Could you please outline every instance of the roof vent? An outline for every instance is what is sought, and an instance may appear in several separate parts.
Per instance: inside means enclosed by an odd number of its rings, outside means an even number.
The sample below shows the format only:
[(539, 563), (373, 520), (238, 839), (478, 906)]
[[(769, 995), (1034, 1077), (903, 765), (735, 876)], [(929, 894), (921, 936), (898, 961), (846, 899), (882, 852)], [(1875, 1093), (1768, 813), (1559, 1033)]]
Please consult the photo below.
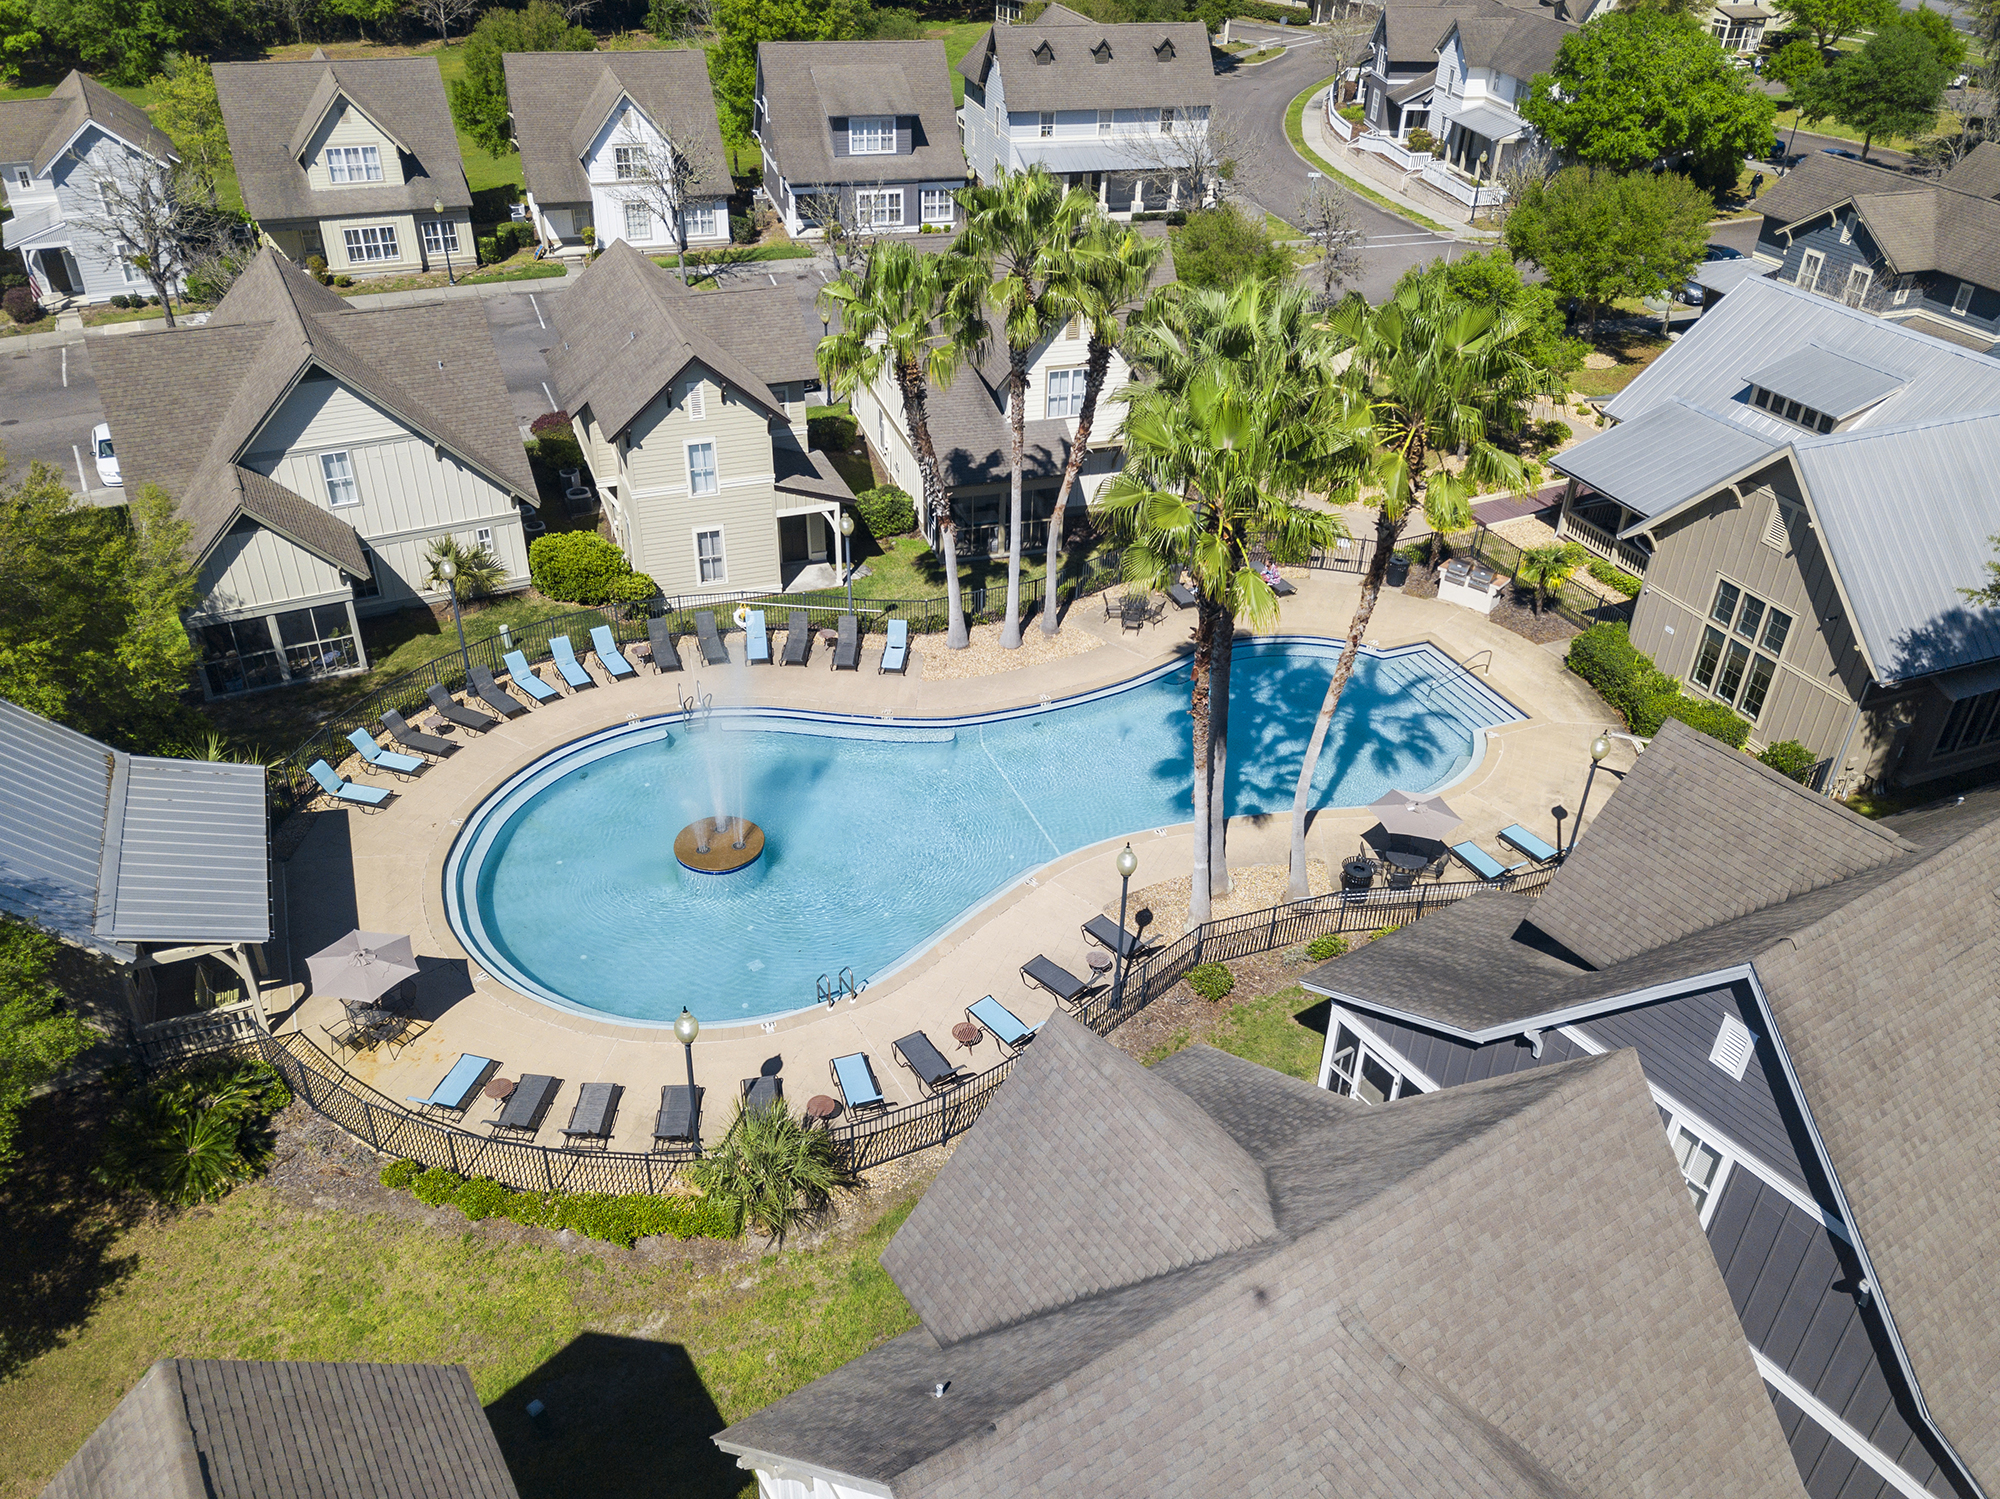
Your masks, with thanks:
[(1103, 39), (1092, 50), (1092, 55), (1095, 62), (1099, 64), (1106, 64), (1113, 60), (1113, 52), (1108, 39)]
[(1033, 56), (1038, 65), (1046, 65), (1052, 63), (1054, 54), (1051, 44), (1045, 39), (1033, 51)]
[(1171, 38), (1164, 38), (1154, 50), (1156, 59), (1162, 62), (1169, 62), (1175, 59), (1176, 53)]
[(1732, 1015), (1725, 1015), (1709, 1057), (1712, 1063), (1740, 1081), (1744, 1078), (1757, 1038), (1742, 1021)]

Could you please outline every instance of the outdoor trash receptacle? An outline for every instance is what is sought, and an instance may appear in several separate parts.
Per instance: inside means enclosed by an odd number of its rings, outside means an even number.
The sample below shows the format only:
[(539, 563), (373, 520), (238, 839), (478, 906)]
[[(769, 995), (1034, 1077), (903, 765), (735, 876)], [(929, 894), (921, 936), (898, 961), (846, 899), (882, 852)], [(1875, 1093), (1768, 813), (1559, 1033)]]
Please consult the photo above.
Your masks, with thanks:
[(1388, 562), (1385, 581), (1387, 587), (1401, 588), (1407, 583), (1410, 564), (1405, 558), (1395, 557)]

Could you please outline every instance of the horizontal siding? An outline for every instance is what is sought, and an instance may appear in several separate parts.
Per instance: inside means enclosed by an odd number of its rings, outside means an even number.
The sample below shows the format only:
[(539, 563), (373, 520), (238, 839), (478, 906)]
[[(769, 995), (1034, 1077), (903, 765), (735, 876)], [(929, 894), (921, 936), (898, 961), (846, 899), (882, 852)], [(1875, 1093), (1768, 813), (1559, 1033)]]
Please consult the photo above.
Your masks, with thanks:
[[(403, 212), (374, 214), (351, 218), (324, 217), (320, 222), (324, 258), (333, 270), (369, 273), (421, 269), (424, 262), (414, 214)], [(350, 228), (381, 227), (393, 225), (396, 240), (397, 258), (390, 260), (349, 259), (343, 231)]]
[(323, 154), (328, 146), (377, 146), (381, 158), (382, 178), (380, 184), (365, 184), (378, 187), (403, 183), (405, 179), (398, 148), (359, 112), (344, 104), (329, 114), (312, 138), (306, 171), (309, 188), (335, 195), (352, 187), (361, 188), (364, 184), (332, 183)]
[(260, 526), (238, 526), (220, 541), (203, 564), (198, 581), (202, 602), (197, 608), (201, 614), (220, 617), (242, 613), (263, 606), (288, 606), (294, 601), (345, 591), (346, 585), (338, 569)]

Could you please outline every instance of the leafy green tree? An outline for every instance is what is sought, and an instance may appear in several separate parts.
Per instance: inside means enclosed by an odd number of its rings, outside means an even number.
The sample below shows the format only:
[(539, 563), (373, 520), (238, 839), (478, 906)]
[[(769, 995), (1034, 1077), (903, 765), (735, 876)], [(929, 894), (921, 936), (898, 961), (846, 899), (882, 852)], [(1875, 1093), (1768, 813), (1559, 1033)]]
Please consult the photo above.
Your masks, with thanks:
[[(1988, 574), (1988, 581), (1978, 588), (1958, 590), (1967, 600), (1977, 606), (2000, 608), (2000, 560), (1989, 559), (1984, 565)], [(1996, 533), (1988, 539), (1996, 549), (2000, 549), (2000, 533)]]
[(1770, 151), (1775, 101), (1750, 87), (1748, 74), (1734, 65), (1719, 43), (1688, 18), (1654, 11), (1615, 10), (1564, 40), (1552, 70), (1535, 78), (1531, 95), (1519, 111), (1565, 160), (1622, 171), (1648, 167), (1661, 160), (1686, 156), (1691, 177), (1714, 194), (1734, 184), (1741, 161)]
[(1398, 281), (1397, 292), (1429, 275), (1439, 275), (1450, 292), (1470, 304), (1499, 306), (1510, 313), (1523, 325), (1517, 351), (1537, 368), (1564, 379), (1581, 369), (1590, 348), (1585, 342), (1568, 336), (1564, 305), (1566, 297), (1546, 282), (1526, 283), (1506, 249), (1497, 246), (1484, 252), (1476, 251), (1445, 263), (1441, 269), (1431, 266), (1410, 267)]
[(1787, 43), (1773, 54), (1764, 66), (1764, 75), (1783, 84), (1795, 94), (1808, 82), (1822, 71), (1825, 65), (1821, 49), (1810, 41), (1796, 40)]
[(367, 40), (366, 29), (368, 25), (382, 26), (404, 9), (407, 0), (325, 0), (332, 10), (354, 21), (362, 40)]
[(178, 702), (196, 658), (181, 615), (196, 602), (196, 582), (185, 555), (189, 527), (175, 519), (172, 500), (152, 485), (140, 487), (123, 508), (89, 506), (72, 497), (56, 471), (37, 462), (23, 482), (0, 490), (0, 697), (124, 748), (144, 752), (184, 737), (190, 712)]
[(692, 0), (651, 0), (647, 13), (647, 28), (658, 41), (675, 42), (687, 40), (696, 34), (703, 23), (705, 8)]
[(1893, 22), (1880, 28), (1859, 51), (1846, 54), (1805, 85), (1801, 104), (1813, 116), (1830, 116), (1863, 134), (1862, 159), (1866, 161), (1873, 139), (1880, 135), (1916, 136), (1933, 131), (1952, 70), (1921, 26)]
[(1714, 202), (1685, 177), (1670, 173), (1620, 173), (1577, 165), (1527, 187), (1503, 226), (1507, 253), (1542, 270), (1555, 293), (1587, 307), (1593, 337), (1600, 310), (1618, 298), (1656, 296), (1682, 283), (1704, 254)]
[(1966, 40), (1945, 15), (1930, 8), (1927, 3), (1920, 3), (1916, 10), (1899, 12), (1888, 24), (1910, 28), (1922, 34), (1931, 44), (1946, 67), (1955, 75), (1967, 57), (1968, 48)]
[(1245, 279), (1281, 281), (1289, 279), (1294, 269), (1288, 256), (1275, 246), (1267, 229), (1234, 205), (1227, 203), (1189, 213), (1186, 224), (1171, 235), (1175, 278), (1195, 287), (1226, 289)]
[(531, 0), (522, 10), (495, 8), (483, 14), (464, 44), (464, 72), (450, 87), (450, 107), (457, 126), (497, 159), (513, 149), (503, 58), (507, 53), (596, 50), (595, 38), (583, 27), (570, 24), (549, 0)]
[(719, 40), (708, 50), (708, 65), (723, 134), (730, 142), (739, 144), (750, 140), (757, 46), (766, 41), (857, 39), (868, 34), (868, 0), (713, 0), (711, 20)]
[(200, 184), (211, 207), (216, 203), (216, 179), (231, 166), (230, 147), (208, 60), (177, 53), (167, 59), (163, 72), (152, 79), (151, 86), (159, 100), (153, 115), (154, 122), (172, 139), (182, 158), (184, 179)]
[(10, 917), (0, 916), (0, 1166), (16, 1157), (15, 1138), (20, 1115), (36, 1089), (64, 1072), (89, 1042), (92, 1033), (77, 1016), (67, 1011), (64, 997), (53, 977), (62, 948), (57, 939), (40, 929)]
[(18, 79), (22, 65), (38, 57), (44, 42), (35, 17), (33, 0), (0, 0), (0, 82), (12, 83)]
[(1555, 595), (1584, 566), (1589, 554), (1576, 542), (1562, 542), (1544, 546), (1524, 549), (1521, 553), (1516, 575), (1531, 585), (1534, 614), (1539, 615), (1550, 596)]
[(1897, 13), (1896, 0), (1778, 0), (1778, 8), (1786, 17), (1790, 26), (1808, 33), (1821, 50), (1829, 49), (1844, 37), (1856, 35), (1884, 24)]

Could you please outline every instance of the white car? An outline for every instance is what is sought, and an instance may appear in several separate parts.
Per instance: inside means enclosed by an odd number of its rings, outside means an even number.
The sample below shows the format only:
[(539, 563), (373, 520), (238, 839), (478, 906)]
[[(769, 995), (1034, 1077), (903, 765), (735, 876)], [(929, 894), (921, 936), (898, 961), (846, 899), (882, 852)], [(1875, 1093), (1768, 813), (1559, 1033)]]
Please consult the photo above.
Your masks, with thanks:
[(123, 487), (119, 463), (116, 457), (108, 423), (101, 423), (93, 428), (92, 441), (95, 464), (101, 483), (107, 487)]

